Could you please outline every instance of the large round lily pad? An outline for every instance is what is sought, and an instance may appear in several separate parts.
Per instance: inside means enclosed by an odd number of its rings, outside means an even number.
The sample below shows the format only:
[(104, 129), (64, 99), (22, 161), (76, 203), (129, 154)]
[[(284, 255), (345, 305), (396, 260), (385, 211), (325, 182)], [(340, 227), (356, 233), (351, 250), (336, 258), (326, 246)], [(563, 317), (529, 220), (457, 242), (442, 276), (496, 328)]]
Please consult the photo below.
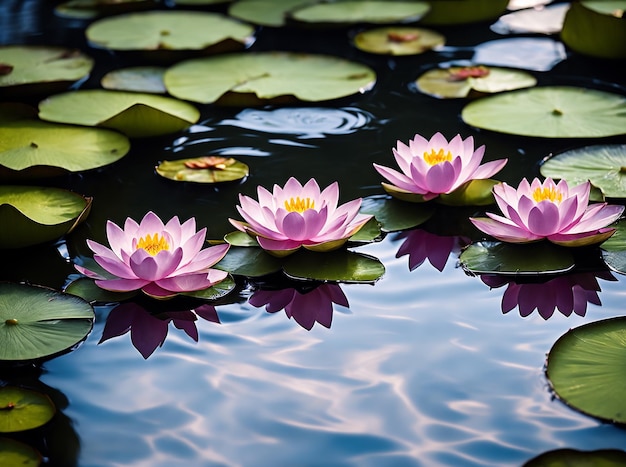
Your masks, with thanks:
[(471, 23), (490, 20), (496, 18), (507, 10), (508, 0), (434, 0), (430, 2), (430, 11), (420, 20), (421, 24), (430, 25), (454, 25)]
[(0, 286), (0, 361), (29, 361), (51, 356), (70, 349), (84, 339), (92, 329), (95, 316), (92, 306), (81, 298), (39, 286), (2, 282)]
[(229, 158), (218, 156), (206, 156), (202, 157), (169, 161), (166, 160), (159, 163), (155, 169), (158, 175), (171, 180), (177, 181), (199, 183), (217, 183), (241, 180), (248, 176), (249, 172), (248, 165), (233, 158)]
[(200, 111), (192, 104), (169, 97), (143, 93), (106, 90), (97, 90), (82, 90), (54, 95), (41, 102), (39, 106), (39, 117), (44, 120), (62, 123), (90, 126), (99, 126), (117, 130), (132, 138), (140, 138), (158, 136), (178, 132), (199, 121)]
[(37, 467), (41, 465), (42, 457), (40, 453), (34, 448), (22, 442), (6, 437), (0, 437), (0, 465), (27, 467)]
[(573, 86), (543, 86), (534, 88), (511, 91), (480, 98), (471, 102), (464, 107), (461, 114), (463, 121), (469, 125), (479, 128), (504, 133), (535, 137), (558, 138), (580, 138), (607, 137), (626, 133), (626, 96), (609, 92)]
[(0, 46), (0, 97), (13, 99), (19, 95), (38, 94), (56, 92), (89, 75), (93, 66), (93, 59), (78, 50), (52, 46), (18, 45)]
[(617, 317), (586, 324), (570, 330), (559, 338), (552, 347), (547, 358), (546, 375), (554, 392), (563, 402), (581, 412), (607, 422), (626, 424), (626, 399), (622, 396), (626, 375), (626, 317)]
[(353, 41), (355, 46), (359, 49), (369, 53), (398, 56), (420, 54), (444, 45), (445, 43), (445, 36), (436, 31), (428, 29), (414, 27), (393, 25), (395, 26), (390, 26), (364, 30), (355, 35)]
[(18, 248), (30, 246), (55, 240), (70, 232), (80, 223), (86, 219), (90, 211), (92, 199), (67, 190), (50, 187), (0, 185), (0, 240), (0, 248)]
[(384, 275), (385, 267), (376, 257), (341, 249), (336, 251), (321, 253), (306, 251), (299, 251), (285, 258), (283, 265), (283, 271), (290, 279), (325, 281), (352, 283), (374, 283)]
[(45, 394), (35, 391), (15, 386), (4, 386), (0, 388), (0, 432), (6, 433), (24, 431), (39, 427), (51, 420), (55, 413), (56, 409), (51, 399)]
[(421, 1), (379, 1), (365, 0), (349, 1), (345, 0), (334, 2), (319, 2), (303, 6), (290, 11), (289, 18), (299, 23), (324, 25), (337, 24), (342, 25), (359, 23), (382, 24), (388, 24), (404, 22), (414, 22), (420, 20), (430, 9), (429, 2)]
[(594, 145), (570, 150), (557, 154), (545, 159), (540, 166), (540, 171), (543, 176), (558, 179), (565, 179), (571, 185), (583, 183), (589, 180), (592, 185), (600, 189), (604, 196), (612, 198), (626, 198), (626, 144), (607, 144), (605, 145)]
[(292, 102), (304, 101), (313, 102), (337, 99), (369, 90), (374, 84), (376, 79), (375, 71), (365, 65), (334, 56), (285, 52), (260, 52), (256, 53), (238, 53), (186, 60), (170, 67), (165, 73), (164, 81), (169, 93), (178, 98), (205, 104), (210, 103), (229, 105), (243, 105), (280, 102)]
[(95, 21), (84, 31), (90, 45), (117, 51), (149, 52), (152, 57), (158, 60), (169, 60), (177, 57), (173, 52), (177, 51), (181, 52), (200, 51), (204, 53), (219, 53), (244, 49), (253, 42), (254, 27), (218, 13), (195, 11), (154, 10), (156, 11), (139, 12), (113, 16)]

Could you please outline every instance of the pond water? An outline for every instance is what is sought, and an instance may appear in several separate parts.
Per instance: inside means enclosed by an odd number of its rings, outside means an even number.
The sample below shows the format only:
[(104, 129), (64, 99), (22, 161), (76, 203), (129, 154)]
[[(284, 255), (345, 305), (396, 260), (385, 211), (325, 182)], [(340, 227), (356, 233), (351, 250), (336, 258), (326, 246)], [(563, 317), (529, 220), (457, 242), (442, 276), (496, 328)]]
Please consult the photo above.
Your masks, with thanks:
[[(46, 465), (91, 467), (266, 466), (519, 466), (545, 452), (563, 448), (586, 450), (621, 449), (626, 445), (626, 431), (576, 412), (554, 398), (544, 374), (545, 357), (554, 342), (569, 329), (593, 321), (624, 314), (625, 278), (618, 274), (588, 273), (598, 283), (597, 296), (589, 292), (586, 312), (541, 316), (537, 310), (503, 310), (504, 287), (490, 287), (458, 266), (460, 240), (441, 241), (436, 235), (480, 234), (446, 211), (412, 232), (390, 233), (380, 241), (354, 249), (382, 260), (386, 274), (374, 284), (338, 284), (332, 310), (307, 307), (304, 294), (290, 318), (283, 309), (266, 311), (254, 285), (245, 283), (191, 323), (173, 312), (169, 328), (157, 325), (137, 309), (131, 335), (102, 339), (106, 324), (124, 327), (124, 317), (112, 306), (96, 306), (96, 323), (88, 339), (73, 351), (44, 363), (40, 368), (3, 370), (0, 381), (28, 382), (50, 394), (60, 411), (45, 430), (23, 437), (47, 455)], [(489, 22), (439, 29), (448, 38), (444, 50), (396, 58), (366, 54), (351, 47), (348, 30), (260, 29), (251, 50), (288, 50), (331, 53), (370, 65), (379, 75), (374, 90), (335, 102), (291, 108), (238, 109), (201, 106), (202, 120), (181, 134), (133, 141), (130, 153), (117, 163), (97, 171), (45, 181), (95, 198), (89, 219), (60, 243), (4, 252), (0, 279), (26, 281), (60, 289), (75, 272), (67, 258), (90, 254), (85, 239), (106, 243), (104, 228), (109, 219), (121, 225), (126, 217), (140, 219), (150, 209), (165, 219), (195, 217), (198, 225), (208, 227), (208, 238), (219, 238), (233, 230), (227, 219), (235, 216), (238, 192), (255, 197), (257, 185), (282, 184), (292, 175), (303, 182), (314, 176), (322, 187), (339, 180), (342, 199), (382, 195), (381, 179), (371, 164), (392, 165), (392, 149), (398, 140), (406, 142), (416, 133), (473, 136), (478, 145), (486, 145), (485, 160), (510, 159), (497, 178), (510, 183), (539, 175), (538, 162), (547, 155), (598, 141), (542, 139), (492, 133), (468, 127), (459, 118), (464, 99), (442, 100), (418, 93), (412, 84), (420, 73), (437, 63), (471, 58), (478, 45), (504, 37), (491, 31)], [(96, 87), (103, 72), (125, 64), (122, 58), (85, 46), (81, 26), (56, 19), (45, 1), (8, 2), (0, 8), (1, 43), (47, 43), (79, 46), (97, 59), (98, 67), (83, 87)], [(537, 36), (536, 53), (520, 58), (525, 51), (511, 47), (501, 59), (540, 63), (533, 72), (542, 83), (575, 83), (590, 87), (626, 89), (626, 81), (615, 63), (582, 57), (559, 48), (558, 38)], [(159, 177), (153, 170), (157, 162), (209, 154), (230, 155), (249, 164), (251, 173), (243, 183), (218, 186), (179, 184)], [(142, 307), (164, 309), (167, 305), (141, 301)], [(625, 143), (624, 136), (602, 140)]]

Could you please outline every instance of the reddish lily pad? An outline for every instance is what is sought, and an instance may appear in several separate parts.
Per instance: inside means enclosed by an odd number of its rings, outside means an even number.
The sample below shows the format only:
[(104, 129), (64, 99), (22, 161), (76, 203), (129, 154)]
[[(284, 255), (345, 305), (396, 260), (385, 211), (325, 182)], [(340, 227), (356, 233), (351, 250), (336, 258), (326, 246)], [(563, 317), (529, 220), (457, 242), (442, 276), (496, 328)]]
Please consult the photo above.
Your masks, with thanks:
[(107, 73), (102, 77), (101, 84), (103, 88), (111, 90), (125, 91), (144, 92), (158, 94), (165, 94), (167, 91), (163, 82), (163, 78), (166, 68), (154, 66), (140, 66), (138, 67), (131, 67), (114, 70)]
[(338, 2), (320, 2), (307, 5), (289, 11), (288, 17), (298, 23), (322, 25), (343, 25), (359, 23), (380, 24), (390, 24), (402, 22), (414, 22), (420, 20), (430, 9), (429, 2), (413, 1), (379, 1), (363, 0), (351, 1), (346, 0)]
[(178, 181), (200, 183), (217, 183), (241, 180), (247, 177), (249, 173), (249, 168), (247, 164), (232, 158), (217, 156), (206, 156), (202, 157), (172, 161), (162, 161), (156, 168), (156, 172), (163, 177), (171, 180)]
[(404, 26), (396, 26), (392, 26), (370, 29), (357, 33), (353, 40), (354, 44), (357, 48), (366, 52), (378, 54), (399, 56), (404, 55), (417, 55), (441, 46), (445, 44), (445, 36), (433, 30), (421, 28)]
[(334, 56), (283, 52), (259, 52), (226, 54), (187, 60), (174, 65), (167, 70), (164, 77), (165, 84), (170, 94), (178, 98), (205, 104), (210, 103), (225, 105), (254, 105), (285, 102), (292, 103), (303, 101), (313, 102), (337, 99), (369, 90), (375, 84), (376, 74), (372, 69), (364, 65)]
[(25, 431), (42, 426), (51, 420), (56, 411), (54, 404), (50, 398), (45, 394), (31, 390), (14, 386), (4, 386), (0, 388), (0, 432), (4, 433)]

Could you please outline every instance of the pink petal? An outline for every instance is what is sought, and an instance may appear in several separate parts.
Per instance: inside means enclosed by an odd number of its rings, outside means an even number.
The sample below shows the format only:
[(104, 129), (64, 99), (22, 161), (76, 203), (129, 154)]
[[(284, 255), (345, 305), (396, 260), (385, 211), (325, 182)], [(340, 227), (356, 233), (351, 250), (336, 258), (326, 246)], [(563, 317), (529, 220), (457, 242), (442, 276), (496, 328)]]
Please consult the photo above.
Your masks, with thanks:
[(555, 233), (555, 227), (557, 227), (559, 222), (559, 208), (551, 202), (540, 202), (540, 205), (530, 210), (528, 220), (528, 227), (529, 231), (536, 235), (544, 237)]
[(155, 281), (156, 285), (164, 289), (174, 293), (187, 292), (201, 290), (208, 288), (226, 278), (228, 274), (226, 271), (212, 270), (212, 277), (210, 278), (208, 272), (181, 275), (173, 277), (162, 279)]
[(517, 226), (511, 225), (489, 218), (470, 218), (470, 220), (478, 229), (495, 238), (502, 241), (514, 243), (526, 243), (535, 241), (544, 238)]
[(106, 290), (117, 292), (124, 292), (137, 290), (143, 287), (151, 281), (140, 279), (107, 279), (105, 280), (96, 280), (95, 283), (97, 286)]
[[(419, 191), (418, 190), (415, 184), (410, 178), (405, 175), (400, 173), (393, 169), (375, 164), (373, 164), (375, 169), (392, 184), (403, 190), (415, 193), (421, 194), (427, 191), (423, 190)], [(411, 171), (409, 167), (407, 167), (407, 171)]]

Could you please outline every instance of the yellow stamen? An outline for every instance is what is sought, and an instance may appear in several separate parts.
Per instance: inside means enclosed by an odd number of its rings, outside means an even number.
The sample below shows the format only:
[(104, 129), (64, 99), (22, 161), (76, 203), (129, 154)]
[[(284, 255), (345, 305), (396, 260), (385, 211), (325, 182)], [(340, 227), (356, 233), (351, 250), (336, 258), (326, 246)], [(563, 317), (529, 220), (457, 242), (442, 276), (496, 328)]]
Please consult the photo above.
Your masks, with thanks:
[(547, 187), (543, 188), (539, 187), (541, 188), (536, 188), (533, 192), (533, 198), (536, 202), (540, 202), (546, 200), (548, 200), (554, 203), (559, 203), (562, 201), (563, 195), (560, 191), (554, 188), (549, 188)]
[(149, 253), (150, 255), (154, 256), (161, 251), (165, 250), (169, 250), (169, 245), (165, 237), (159, 237), (159, 233), (155, 233), (153, 237), (149, 234), (144, 237), (140, 238), (137, 244), (136, 249), (143, 249)]
[(434, 165), (448, 161), (452, 161), (452, 154), (450, 151), (444, 152), (444, 149), (439, 149), (438, 153), (433, 148), (430, 153), (425, 151), (423, 156), (425, 161), (430, 165)]
[(309, 198), (302, 198), (298, 197), (294, 198), (293, 197), (285, 201), (285, 209), (290, 212), (297, 212), (301, 213), (308, 209), (314, 209), (315, 202)]

